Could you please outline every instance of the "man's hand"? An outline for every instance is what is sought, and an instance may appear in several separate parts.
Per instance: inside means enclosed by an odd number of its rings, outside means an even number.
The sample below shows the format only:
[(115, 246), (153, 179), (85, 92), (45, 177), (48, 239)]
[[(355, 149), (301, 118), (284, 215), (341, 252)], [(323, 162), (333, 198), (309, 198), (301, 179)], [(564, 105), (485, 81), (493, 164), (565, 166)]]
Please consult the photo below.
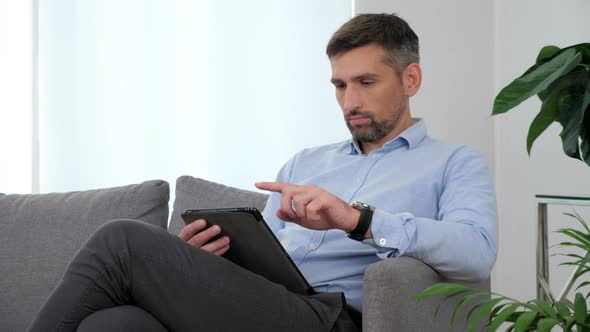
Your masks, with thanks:
[(203, 250), (213, 253), (220, 256), (224, 254), (229, 248), (230, 240), (226, 235), (214, 241), (206, 243), (212, 238), (218, 235), (221, 231), (219, 226), (215, 225), (203, 230), (206, 226), (205, 220), (200, 219), (188, 224), (185, 223), (185, 227), (181, 231), (178, 236), (184, 241)]
[(323, 189), (314, 185), (296, 185), (288, 183), (276, 182), (263, 182), (255, 184), (258, 189), (281, 193), (281, 208), (275, 213), (279, 219), (290, 222), (294, 222), (304, 227), (317, 230), (340, 229), (350, 233), (358, 223), (360, 215), (360, 211), (350, 206), (344, 201)]

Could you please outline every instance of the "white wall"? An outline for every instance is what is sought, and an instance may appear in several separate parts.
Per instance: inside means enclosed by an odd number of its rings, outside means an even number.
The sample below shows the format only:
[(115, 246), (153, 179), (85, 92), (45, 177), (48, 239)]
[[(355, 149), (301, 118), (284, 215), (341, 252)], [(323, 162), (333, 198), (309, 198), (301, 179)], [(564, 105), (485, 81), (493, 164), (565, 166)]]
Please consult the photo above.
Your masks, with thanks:
[(33, 8), (32, 1), (0, 0), (0, 192), (7, 193), (28, 193), (32, 192), (33, 138)]
[(355, 13), (396, 13), (408, 22), (420, 39), (421, 64), (424, 78), (421, 90), (411, 101), (411, 109), (413, 116), (424, 117), (430, 136), (449, 142), (471, 144), (483, 153), (491, 167), (493, 163), (493, 123), (490, 118), (493, 87), (493, 31), (492, 2), (463, 0), (434, 1), (355, 0)]
[[(581, 162), (566, 157), (562, 152), (559, 134), (561, 127), (555, 124), (536, 141), (530, 159), (526, 152), (526, 136), (530, 123), (539, 110), (540, 102), (534, 97), (508, 114), (494, 118), (495, 130), (496, 185), (499, 201), (499, 209), (501, 224), (501, 249), (494, 278), (495, 289), (523, 300), (535, 297), (536, 204), (534, 198), (535, 194), (577, 195), (590, 196), (590, 168)], [(590, 2), (586, 0), (555, 1), (547, 0), (496, 0), (495, 65), (496, 70), (495, 93), (525, 71), (534, 62), (538, 52), (542, 46), (551, 44), (563, 46), (590, 41), (590, 25), (588, 21)]]

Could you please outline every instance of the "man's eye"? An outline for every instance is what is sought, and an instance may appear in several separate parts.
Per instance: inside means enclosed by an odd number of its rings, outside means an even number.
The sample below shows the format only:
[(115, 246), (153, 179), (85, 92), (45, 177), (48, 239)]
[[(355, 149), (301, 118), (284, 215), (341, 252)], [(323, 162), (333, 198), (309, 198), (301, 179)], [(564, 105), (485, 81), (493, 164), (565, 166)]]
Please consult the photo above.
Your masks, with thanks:
[(373, 81), (361, 81), (361, 85), (366, 86), (368, 86), (374, 83)]
[(334, 84), (335, 88), (338, 89), (342, 89), (346, 87), (346, 85), (344, 84)]

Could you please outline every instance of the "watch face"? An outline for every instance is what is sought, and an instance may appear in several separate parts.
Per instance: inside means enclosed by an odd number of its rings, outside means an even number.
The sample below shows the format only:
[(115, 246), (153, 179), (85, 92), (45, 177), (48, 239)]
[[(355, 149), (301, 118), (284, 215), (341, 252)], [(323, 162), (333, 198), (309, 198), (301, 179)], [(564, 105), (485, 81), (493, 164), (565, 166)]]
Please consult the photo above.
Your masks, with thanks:
[(369, 208), (371, 207), (367, 204), (362, 202), (357, 201), (353, 201), (351, 205), (352, 207), (360, 210), (365, 208)]

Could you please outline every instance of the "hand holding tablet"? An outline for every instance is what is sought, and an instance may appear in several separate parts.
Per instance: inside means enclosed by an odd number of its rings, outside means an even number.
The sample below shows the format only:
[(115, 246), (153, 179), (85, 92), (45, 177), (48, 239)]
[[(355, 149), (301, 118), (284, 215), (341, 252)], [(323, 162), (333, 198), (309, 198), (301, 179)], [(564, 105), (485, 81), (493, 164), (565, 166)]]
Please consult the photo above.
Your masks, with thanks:
[(220, 256), (224, 254), (229, 250), (230, 240), (228, 236), (221, 236), (221, 230), (219, 226), (209, 227), (205, 220), (200, 219), (190, 223), (186, 223), (185, 227), (181, 231), (178, 236), (184, 241), (196, 247)]
[(262, 276), (273, 282), (284, 285), (289, 290), (296, 293), (309, 295), (316, 294), (272, 232), (256, 208), (245, 207), (241, 208), (207, 209), (203, 210), (187, 210), (182, 215), (183, 220), (188, 224), (200, 219), (204, 219), (210, 228), (201, 232), (206, 232), (214, 226), (219, 226), (221, 230), (218, 235), (221, 239), (226, 235), (231, 241), (231, 245), (223, 257), (238, 265)]

